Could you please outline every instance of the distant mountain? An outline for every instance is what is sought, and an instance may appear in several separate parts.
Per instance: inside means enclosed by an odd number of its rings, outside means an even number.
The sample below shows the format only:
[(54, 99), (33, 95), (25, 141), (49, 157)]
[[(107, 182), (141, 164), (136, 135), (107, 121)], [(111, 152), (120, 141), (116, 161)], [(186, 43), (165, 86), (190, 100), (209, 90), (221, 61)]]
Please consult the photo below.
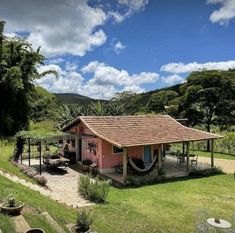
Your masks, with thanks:
[[(96, 102), (98, 101), (105, 102), (108, 100), (95, 99), (85, 96), (73, 93), (53, 93), (56, 97), (58, 101), (64, 104), (74, 104), (87, 105), (91, 103), (92, 102)], [(153, 90), (148, 92), (138, 94), (137, 96), (139, 96), (139, 101), (138, 101), (140, 105), (145, 106), (147, 103), (149, 99), (152, 94), (158, 92), (162, 90), (172, 90), (178, 92), (181, 85), (182, 84), (178, 84), (173, 86), (165, 88)]]
[(53, 93), (56, 97), (58, 101), (64, 104), (75, 104), (86, 105), (91, 103), (92, 102), (103, 101), (105, 100), (101, 100), (95, 99), (85, 96), (73, 93)]

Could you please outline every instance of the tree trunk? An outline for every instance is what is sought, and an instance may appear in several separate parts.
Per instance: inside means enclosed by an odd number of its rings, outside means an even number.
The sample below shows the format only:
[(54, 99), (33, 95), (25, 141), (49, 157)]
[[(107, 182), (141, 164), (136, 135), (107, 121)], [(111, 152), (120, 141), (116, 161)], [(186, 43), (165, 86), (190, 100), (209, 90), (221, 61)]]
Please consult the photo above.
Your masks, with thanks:
[[(210, 140), (207, 140), (207, 152), (210, 152)], [(208, 122), (207, 127), (207, 132), (210, 132), (210, 124)]]

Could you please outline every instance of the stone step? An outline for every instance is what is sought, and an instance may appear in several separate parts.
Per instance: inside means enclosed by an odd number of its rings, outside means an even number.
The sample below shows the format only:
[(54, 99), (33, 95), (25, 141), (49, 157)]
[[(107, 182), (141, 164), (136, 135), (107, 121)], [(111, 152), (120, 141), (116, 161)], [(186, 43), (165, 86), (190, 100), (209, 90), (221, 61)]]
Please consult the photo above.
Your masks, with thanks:
[(30, 227), (26, 220), (25, 219), (22, 215), (18, 215), (20, 216), (15, 216), (13, 217), (13, 221), (15, 225), (16, 232), (19, 233), (25, 233), (28, 229), (29, 231)]
[(60, 225), (50, 216), (48, 212), (45, 212), (41, 213), (41, 214), (54, 229), (55, 231), (56, 229), (56, 233), (66, 233)]

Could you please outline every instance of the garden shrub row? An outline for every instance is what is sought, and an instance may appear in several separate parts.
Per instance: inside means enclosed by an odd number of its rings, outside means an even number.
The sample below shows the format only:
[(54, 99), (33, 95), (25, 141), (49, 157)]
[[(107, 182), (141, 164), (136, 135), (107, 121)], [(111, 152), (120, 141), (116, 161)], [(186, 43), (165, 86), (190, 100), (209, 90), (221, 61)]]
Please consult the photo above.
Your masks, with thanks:
[(155, 173), (153, 172), (149, 174), (142, 176), (132, 175), (128, 175), (125, 180), (125, 184), (127, 185), (134, 186), (138, 186), (142, 185), (158, 183), (164, 181), (166, 177), (165, 174), (166, 172), (162, 169), (160, 169), (159, 174), (159, 176), (155, 171)]
[(189, 172), (189, 176), (192, 177), (204, 177), (216, 175), (223, 174), (223, 172), (220, 168), (216, 167), (211, 167), (213, 168), (194, 168)]
[(19, 167), (20, 171), (27, 175), (29, 177), (35, 180), (39, 185), (46, 186), (47, 181), (45, 177), (41, 175), (38, 175), (36, 169), (33, 168), (24, 164), (22, 164), (14, 161), (11, 163), (15, 166)]

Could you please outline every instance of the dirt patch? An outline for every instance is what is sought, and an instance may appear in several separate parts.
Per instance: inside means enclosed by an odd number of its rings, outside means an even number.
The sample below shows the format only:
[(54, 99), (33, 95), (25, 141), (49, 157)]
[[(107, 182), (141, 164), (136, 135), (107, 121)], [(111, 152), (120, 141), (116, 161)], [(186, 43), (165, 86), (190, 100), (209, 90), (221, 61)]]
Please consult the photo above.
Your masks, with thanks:
[[(235, 171), (235, 160), (218, 159), (214, 159), (214, 165), (221, 168), (225, 173), (234, 173)], [(198, 159), (199, 163), (201, 163), (209, 165), (211, 164), (211, 158), (205, 157), (199, 157)]]

